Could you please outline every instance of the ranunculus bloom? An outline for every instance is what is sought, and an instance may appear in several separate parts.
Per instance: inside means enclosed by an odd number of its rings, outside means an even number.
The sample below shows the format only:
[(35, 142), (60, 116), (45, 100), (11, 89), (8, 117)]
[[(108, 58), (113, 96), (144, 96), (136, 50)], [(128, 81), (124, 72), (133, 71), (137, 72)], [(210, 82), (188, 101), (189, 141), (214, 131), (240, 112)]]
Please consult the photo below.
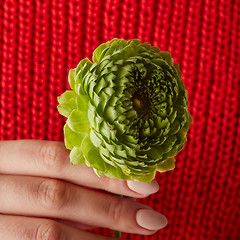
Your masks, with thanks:
[(65, 143), (66, 147), (71, 150), (70, 157), (72, 164), (85, 164), (94, 168), (96, 174), (127, 180), (135, 180), (149, 182), (154, 178), (156, 171), (163, 172), (174, 168), (175, 156), (183, 147), (186, 141), (186, 135), (192, 120), (188, 110), (187, 92), (181, 79), (181, 73), (168, 52), (162, 52), (157, 48), (136, 39), (128, 41), (119, 39), (115, 39), (99, 46), (93, 53), (93, 62), (86, 58), (81, 61), (75, 69), (70, 70), (68, 79), (72, 90), (64, 92), (58, 99), (59, 103), (58, 107), (59, 113), (68, 118), (64, 127)]

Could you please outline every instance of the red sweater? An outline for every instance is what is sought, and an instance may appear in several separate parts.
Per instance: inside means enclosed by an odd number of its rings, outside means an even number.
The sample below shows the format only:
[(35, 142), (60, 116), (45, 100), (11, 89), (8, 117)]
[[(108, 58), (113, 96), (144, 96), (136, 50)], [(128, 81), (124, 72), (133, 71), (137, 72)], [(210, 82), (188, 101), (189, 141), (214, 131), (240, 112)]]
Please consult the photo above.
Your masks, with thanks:
[[(160, 185), (160, 192), (141, 201), (151, 206), (166, 215), (169, 221), (168, 227), (151, 236), (122, 235), (128, 239), (197, 240), (240, 240), (240, 172), (239, 168), (240, 152), (240, 16), (240, 0), (227, 0), (197, 1), (177, 0), (172, 1), (162, 0), (47, 0), (43, 1), (19, 0), (0, 0), (0, 139), (46, 139), (63, 141), (63, 129), (64, 120), (56, 110), (57, 97), (68, 88), (67, 76), (69, 69), (75, 67), (82, 58), (91, 56), (93, 51), (99, 44), (115, 37), (128, 39), (138, 38), (170, 52), (175, 61), (179, 63), (188, 92), (190, 111), (194, 120), (188, 135), (188, 141), (182, 152), (177, 156), (176, 169), (170, 172), (158, 174), (157, 179)], [(108, 230), (98, 230), (106, 234), (110, 234)]]

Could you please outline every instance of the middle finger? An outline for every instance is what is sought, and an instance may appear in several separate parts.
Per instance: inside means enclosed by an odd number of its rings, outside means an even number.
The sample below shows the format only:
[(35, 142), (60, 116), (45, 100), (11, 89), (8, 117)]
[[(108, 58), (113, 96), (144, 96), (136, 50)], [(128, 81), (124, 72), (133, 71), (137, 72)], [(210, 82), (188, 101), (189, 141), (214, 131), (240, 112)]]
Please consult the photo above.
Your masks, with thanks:
[[(54, 179), (25, 176), (14, 176), (2, 175), (0, 178), (0, 192), (5, 192), (0, 197), (0, 212), (7, 214), (46, 217), (61, 219), (70, 221), (83, 223), (89, 225), (109, 228), (131, 233), (146, 234), (151, 234), (162, 227), (166, 224), (166, 220), (163, 215), (154, 212), (151, 208), (127, 198), (121, 198), (105, 193), (99, 192), (81, 187), (64, 181)], [(144, 223), (144, 219), (148, 219), (152, 224)]]

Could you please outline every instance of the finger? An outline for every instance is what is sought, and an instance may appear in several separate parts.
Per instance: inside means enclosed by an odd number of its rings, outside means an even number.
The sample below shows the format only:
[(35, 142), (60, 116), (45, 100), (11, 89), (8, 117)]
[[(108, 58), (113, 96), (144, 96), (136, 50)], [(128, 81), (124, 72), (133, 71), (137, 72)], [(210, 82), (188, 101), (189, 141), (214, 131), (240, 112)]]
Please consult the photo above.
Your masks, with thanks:
[(116, 179), (112, 179), (105, 177), (99, 177), (94, 173), (93, 169), (84, 165), (71, 165), (69, 158), (69, 152), (65, 147), (63, 143), (59, 142), (34, 140), (19, 140), (17, 141), (0, 141), (0, 173), (5, 174), (30, 175), (64, 179), (73, 183), (90, 187), (101, 189), (118, 194), (138, 198), (147, 196), (158, 191), (159, 187), (158, 183), (154, 180), (149, 184), (131, 181), (124, 181)]
[(77, 240), (81, 239), (88, 240), (116, 240), (116, 238), (107, 237), (98, 235), (80, 230), (52, 220), (46, 219), (28, 217), (20, 216), (12, 216), (0, 214), (0, 239), (9, 240), (18, 240), (47, 239), (70, 240)]
[(76, 228), (83, 230), (91, 230), (98, 227), (95, 226), (92, 226), (77, 222), (70, 221), (66, 220), (56, 219), (58, 218), (54, 219), (54, 218), (52, 219), (59, 222), (70, 226)]
[(14, 176), (0, 175), (0, 192), (5, 193), (0, 195), (0, 212), (9, 214), (44, 217), (61, 219), (74, 222), (84, 223), (84, 224), (119, 230), (125, 232), (143, 234), (152, 234), (167, 224), (166, 218), (162, 215), (152, 210), (151, 208), (127, 198), (120, 198), (107, 193), (99, 192), (81, 187), (74, 184), (65, 182), (60, 180), (25, 176)]

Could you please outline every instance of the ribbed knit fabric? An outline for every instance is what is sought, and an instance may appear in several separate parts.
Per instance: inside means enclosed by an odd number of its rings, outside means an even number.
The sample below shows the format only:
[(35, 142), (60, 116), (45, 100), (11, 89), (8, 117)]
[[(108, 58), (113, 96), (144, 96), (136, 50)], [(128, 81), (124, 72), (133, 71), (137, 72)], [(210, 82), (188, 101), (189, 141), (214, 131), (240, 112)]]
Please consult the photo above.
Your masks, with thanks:
[[(63, 129), (64, 120), (57, 111), (57, 97), (68, 88), (67, 76), (69, 69), (75, 67), (83, 57), (91, 57), (93, 51), (99, 44), (115, 37), (127, 39), (138, 38), (170, 52), (178, 63), (183, 74), (183, 80), (188, 91), (190, 110), (194, 120), (188, 135), (188, 141), (183, 151), (177, 157), (176, 170), (156, 175), (161, 188), (160, 192), (140, 201), (151, 206), (166, 215), (169, 221), (168, 227), (151, 236), (123, 234), (126, 239), (177, 240), (236, 240), (240, 239), (240, 124), (240, 0), (232, 0), (173, 0), (42, 0), (0, 0), (0, 139), (46, 139), (63, 141)], [(111, 235), (111, 230), (95, 230), (106, 235)]]

